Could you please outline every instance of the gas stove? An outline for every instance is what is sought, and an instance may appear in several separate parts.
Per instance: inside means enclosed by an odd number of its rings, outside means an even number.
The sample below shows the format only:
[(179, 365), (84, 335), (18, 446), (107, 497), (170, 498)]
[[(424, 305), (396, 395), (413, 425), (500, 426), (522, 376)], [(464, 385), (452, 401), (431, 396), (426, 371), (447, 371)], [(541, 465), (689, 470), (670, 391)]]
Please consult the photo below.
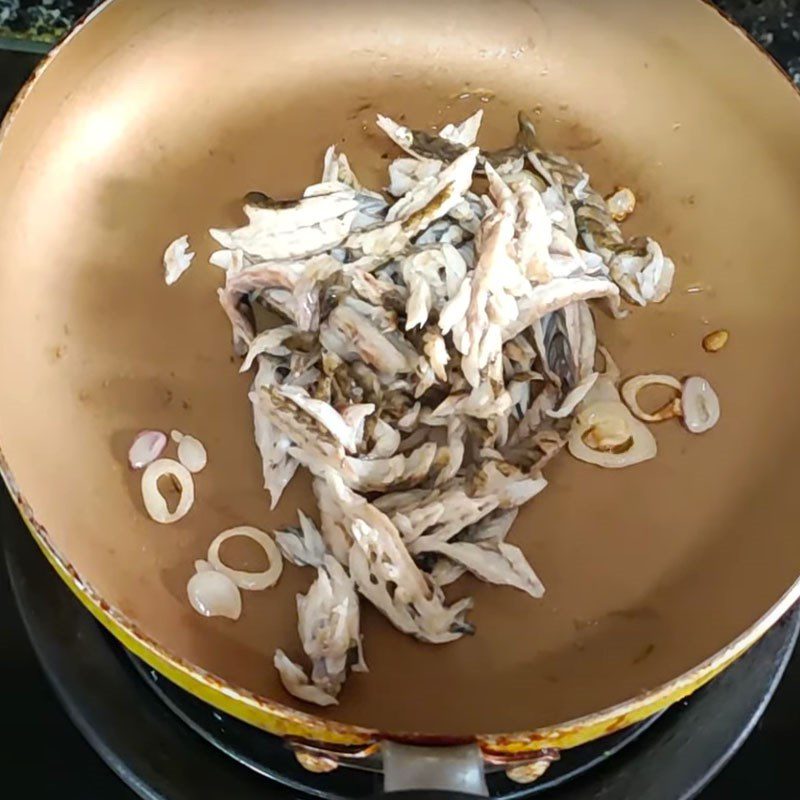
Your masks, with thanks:
[[(314, 774), (303, 769), (282, 742), (220, 713), (178, 689), (127, 654), (80, 606), (45, 562), (3, 492), (0, 502), (4, 565), (0, 564), (0, 677), (5, 693), (7, 735), (3, 761), (6, 771), (25, 776), (27, 797), (52, 797), (55, 790), (66, 797), (145, 798), (265, 797), (370, 797), (380, 790), (381, 776), (367, 764), (354, 768), (344, 766), (329, 774)], [(673, 800), (694, 797), (709, 800), (794, 797), (794, 746), (800, 709), (800, 653), (794, 653), (800, 625), (800, 611), (795, 610), (735, 665), (694, 696), (641, 725), (564, 754), (536, 783), (521, 787), (500, 771), (487, 776), (491, 797), (514, 798)], [(800, 0), (722, 0), (717, 4), (733, 15), (800, 81)], [(0, 51), (0, 112), (35, 64), (39, 55)], [(0, 14), (9, 3), (0, 0)]]

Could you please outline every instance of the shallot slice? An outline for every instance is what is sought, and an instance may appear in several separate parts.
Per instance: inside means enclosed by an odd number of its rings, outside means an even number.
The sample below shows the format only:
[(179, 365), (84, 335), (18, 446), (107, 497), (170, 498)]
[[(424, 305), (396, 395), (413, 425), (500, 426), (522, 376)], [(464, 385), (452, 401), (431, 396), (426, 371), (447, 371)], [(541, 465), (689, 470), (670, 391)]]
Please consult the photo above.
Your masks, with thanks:
[(683, 418), (685, 426), (692, 433), (699, 434), (707, 431), (716, 425), (720, 417), (720, 403), (716, 393), (707, 380), (701, 377), (690, 377), (684, 383), (682, 395)]
[(178, 448), (177, 452), (179, 461), (192, 473), (197, 473), (203, 470), (207, 464), (207, 452), (202, 442), (190, 435), (184, 434), (174, 429), (171, 433), (172, 439), (178, 444)]
[[(207, 558), (215, 570), (226, 575), (241, 589), (257, 591), (269, 588), (277, 582), (281, 574), (283, 566), (283, 559), (279, 549), (271, 537), (262, 531), (254, 527), (245, 525), (229, 529), (219, 534), (210, 545)], [(262, 547), (269, 561), (269, 565), (267, 569), (261, 572), (251, 572), (232, 569), (222, 562), (219, 552), (221, 545), (227, 540), (237, 536), (244, 536), (253, 540)]]
[(705, 351), (711, 353), (716, 353), (726, 346), (730, 335), (728, 331), (724, 329), (720, 329), (707, 334), (702, 341), (702, 345)]
[(190, 604), (198, 613), (205, 617), (222, 616), (237, 620), (241, 614), (242, 606), (241, 595), (239, 589), (230, 577), (220, 572), (204, 569), (192, 576), (187, 585), (187, 593)]
[(632, 190), (626, 187), (622, 187), (617, 189), (614, 193), (606, 198), (606, 203), (608, 210), (612, 217), (616, 222), (621, 222), (628, 218), (634, 211), (636, 206), (636, 197)]
[(568, 439), (568, 447), (571, 454), (582, 461), (606, 468), (624, 468), (654, 458), (657, 452), (657, 446), (654, 438), (646, 426), (635, 418), (622, 403), (618, 402), (598, 402), (580, 411), (574, 423)]
[(682, 389), (680, 381), (672, 376), (660, 374), (645, 374), (631, 378), (622, 386), (621, 393), (623, 400), (633, 414), (638, 418), (646, 422), (657, 422), (666, 420), (682, 415), (682, 405), (679, 398), (677, 397), (652, 414), (643, 410), (638, 402), (638, 395), (647, 385), (663, 385), (675, 390), (680, 393)]
[(140, 432), (135, 438), (129, 450), (128, 455), (129, 463), (132, 468), (137, 470), (145, 467), (154, 461), (160, 456), (167, 444), (167, 437), (163, 432), (155, 430), (146, 430)]
[[(145, 507), (152, 519), (162, 524), (168, 524), (176, 522), (184, 517), (192, 507), (194, 500), (194, 486), (191, 474), (182, 464), (171, 459), (159, 459), (148, 465), (143, 474), (141, 483), (142, 495)], [(179, 486), (181, 494), (177, 506), (174, 511), (170, 512), (166, 502), (158, 487), (158, 480), (165, 476), (171, 476)]]

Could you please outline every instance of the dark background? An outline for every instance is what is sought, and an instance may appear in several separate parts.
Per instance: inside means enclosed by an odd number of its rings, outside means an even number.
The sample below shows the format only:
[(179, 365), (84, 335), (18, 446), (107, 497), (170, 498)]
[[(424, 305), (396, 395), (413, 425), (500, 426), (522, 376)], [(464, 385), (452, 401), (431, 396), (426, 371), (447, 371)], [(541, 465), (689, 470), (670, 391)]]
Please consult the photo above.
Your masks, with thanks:
[[(122, 784), (89, 747), (61, 709), (34, 656), (13, 603), (0, 548), (0, 685), (3, 689), (4, 726), (6, 733), (0, 753), (0, 767), (15, 777), (0, 794), (23, 785), (26, 798), (64, 797), (101, 798), (108, 800), (131, 800), (136, 796)], [(796, 784), (796, 744), (800, 730), (800, 653), (796, 654), (767, 712), (741, 751), (702, 794), (700, 800), (739, 800), (761, 798), (781, 800), (800, 796)], [(800, 86), (800, 0), (721, 0), (717, 4), (739, 19), (757, 40), (777, 58)], [(28, 48), (32, 31), (36, 40), (47, 42), (57, 36), (88, 3), (68, 0), (34, 3), (19, 0), (0, 0), (0, 38)], [(0, 50), (0, 113), (40, 57), (34, 54)], [(21, 524), (9, 497), (0, 491), (0, 531)], [(269, 792), (269, 784), (265, 781), (265, 797)], [(11, 36), (28, 36), (16, 40)]]

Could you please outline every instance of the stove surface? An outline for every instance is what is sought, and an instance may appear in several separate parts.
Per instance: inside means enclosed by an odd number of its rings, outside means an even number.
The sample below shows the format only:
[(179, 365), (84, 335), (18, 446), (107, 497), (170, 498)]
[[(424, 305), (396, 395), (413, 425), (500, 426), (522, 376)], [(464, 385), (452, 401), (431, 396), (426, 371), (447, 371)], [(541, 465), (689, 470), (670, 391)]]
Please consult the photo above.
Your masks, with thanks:
[[(0, 547), (0, 678), (5, 694), (7, 736), (0, 765), (17, 775), (24, 775), (27, 798), (52, 797), (57, 783), (59, 796), (131, 800), (137, 796), (162, 797), (151, 789), (158, 776), (184, 777), (186, 789), (168, 796), (174, 798), (216, 797), (230, 789), (232, 779), (248, 782), (259, 795), (297, 796), (296, 792), (280, 788), (226, 757), (215, 761), (220, 755), (187, 728), (175, 726), (173, 731), (195, 754), (200, 744), (208, 748), (207, 757), (218, 769), (204, 771), (209, 781), (198, 791), (192, 763), (176, 759), (163, 740), (142, 738), (139, 756), (147, 759), (153, 778), (138, 785), (138, 795), (111, 771), (66, 715), (37, 660), (13, 602), (3, 555)], [(700, 794), (701, 800), (734, 800), (762, 797), (779, 800), (796, 796), (795, 742), (800, 714), (800, 653), (795, 653), (771, 703), (736, 756)], [(773, 53), (800, 85), (800, 0), (720, 0), (717, 4), (742, 21), (758, 41)], [(786, 625), (759, 652), (771, 654), (759, 658), (757, 650), (717, 681), (737, 679), (743, 688), (759, 679), (766, 688), (777, 675), (779, 660), (793, 630)], [(0, 51), (0, 113), (38, 60), (38, 55)], [(745, 735), (760, 709), (755, 697), (748, 713), (738, 718), (725, 707), (719, 707), (714, 721), (732, 744)], [(3, 491), (0, 497), (0, 529), (5, 539), (27, 535), (8, 496)], [(641, 755), (658, 735), (663, 745), (675, 747), (674, 736), (658, 722), (625, 752)], [(676, 770), (666, 761), (652, 767), (652, 783), (661, 785), (661, 792), (652, 796), (669, 800), (678, 796), (667, 789)], [(618, 795), (583, 792), (577, 783), (538, 795), (543, 797), (610, 798)], [(693, 762), (703, 755), (702, 737), (680, 741), (681, 762)], [(137, 698), (148, 703), (156, 699), (142, 680), (130, 700), (133, 710)], [(712, 692), (707, 690), (686, 705), (670, 710), (669, 714), (688, 714)], [(57, 580), (41, 557), (39, 579)], [(0, 18), (7, 9), (21, 5), (15, 0), (0, 0)], [(628, 797), (645, 798), (631, 782)], [(159, 699), (160, 713), (173, 715)], [(119, 717), (119, 730), (132, 720)], [(106, 749), (103, 757), (113, 762), (114, 754)], [(41, 3), (42, 8), (59, 4)], [(103, 741), (93, 743), (102, 749)]]

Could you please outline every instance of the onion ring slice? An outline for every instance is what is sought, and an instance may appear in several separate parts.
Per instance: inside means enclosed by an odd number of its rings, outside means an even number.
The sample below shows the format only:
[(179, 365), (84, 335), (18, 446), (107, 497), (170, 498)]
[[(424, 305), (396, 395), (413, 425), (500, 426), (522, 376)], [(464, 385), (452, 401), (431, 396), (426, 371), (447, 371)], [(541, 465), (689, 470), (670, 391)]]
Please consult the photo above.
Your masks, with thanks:
[(654, 458), (657, 452), (657, 446), (654, 438), (647, 427), (635, 418), (623, 403), (617, 402), (600, 401), (582, 409), (576, 417), (568, 438), (568, 450), (576, 459), (605, 468), (625, 468)]
[(171, 438), (177, 443), (178, 459), (190, 472), (197, 473), (203, 470), (207, 463), (207, 452), (201, 441), (192, 436), (173, 429), (171, 433)]
[[(143, 501), (148, 514), (152, 519), (161, 524), (169, 524), (179, 521), (188, 513), (194, 502), (194, 485), (191, 473), (180, 463), (171, 459), (158, 459), (147, 466), (142, 476), (141, 487)], [(171, 476), (178, 483), (181, 493), (176, 509), (171, 513), (166, 502), (158, 487), (158, 480), (164, 476)]]
[[(226, 575), (241, 589), (259, 591), (273, 586), (279, 580), (283, 567), (283, 559), (279, 549), (271, 537), (264, 532), (254, 527), (245, 525), (235, 527), (220, 533), (214, 540), (209, 547), (207, 559), (215, 570)], [(232, 569), (222, 562), (219, 552), (221, 545), (227, 540), (237, 536), (244, 536), (251, 539), (261, 546), (270, 562), (268, 568), (261, 572), (252, 572)]]
[(242, 604), (239, 589), (228, 576), (213, 570), (197, 571), (187, 583), (187, 595), (192, 608), (204, 617), (223, 616), (237, 621), (241, 614)]
[[(682, 414), (682, 405), (680, 395), (683, 389), (680, 381), (672, 376), (663, 374), (643, 374), (631, 378), (622, 385), (621, 390), (622, 398), (635, 417), (646, 422), (658, 422), (671, 419)], [(638, 401), (638, 394), (648, 385), (659, 385), (666, 386), (678, 392), (678, 396), (653, 413), (648, 413), (641, 408)]]
[(154, 461), (161, 455), (167, 444), (167, 437), (163, 432), (154, 430), (146, 430), (140, 432), (135, 438), (128, 452), (128, 458), (131, 468), (137, 470), (145, 467)]
[(717, 394), (706, 379), (699, 377), (689, 377), (683, 386), (682, 401), (684, 412), (684, 424), (690, 432), (697, 434), (706, 432), (716, 425), (720, 418), (720, 403)]

